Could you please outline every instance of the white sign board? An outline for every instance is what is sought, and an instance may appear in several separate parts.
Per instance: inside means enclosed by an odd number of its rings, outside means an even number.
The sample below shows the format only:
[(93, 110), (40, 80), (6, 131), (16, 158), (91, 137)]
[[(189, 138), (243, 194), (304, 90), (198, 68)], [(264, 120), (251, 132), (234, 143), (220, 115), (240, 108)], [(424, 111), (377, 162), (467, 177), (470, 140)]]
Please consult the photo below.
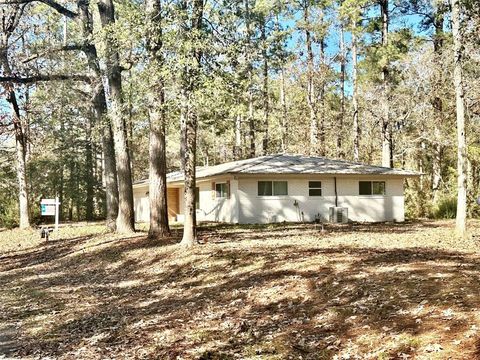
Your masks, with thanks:
[(42, 199), (40, 204), (41, 208), (41, 215), (44, 216), (55, 216), (55, 227), (56, 231), (58, 229), (59, 219), (59, 207), (60, 203), (57, 196), (57, 198), (53, 199)]
[(41, 215), (44, 216), (54, 216), (55, 214), (55, 209), (56, 205), (54, 204), (41, 204)]

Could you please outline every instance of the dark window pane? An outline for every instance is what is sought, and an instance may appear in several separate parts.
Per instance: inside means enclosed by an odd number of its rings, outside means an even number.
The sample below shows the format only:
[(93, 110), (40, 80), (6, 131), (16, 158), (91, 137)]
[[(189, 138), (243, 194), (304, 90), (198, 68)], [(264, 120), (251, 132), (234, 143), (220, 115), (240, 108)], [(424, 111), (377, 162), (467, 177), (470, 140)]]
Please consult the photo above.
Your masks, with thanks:
[(272, 194), (272, 182), (270, 181), (258, 181), (258, 196), (271, 196)]
[(199, 209), (200, 208), (199, 203), (200, 205), (200, 192), (198, 187), (196, 187), (195, 190), (195, 205), (196, 209)]
[(372, 183), (369, 181), (360, 181), (359, 184), (359, 195), (372, 195)]
[(321, 181), (309, 181), (309, 188), (321, 188)]
[(309, 189), (309, 196), (322, 196), (322, 190), (318, 188), (317, 189), (313, 188)]
[(372, 193), (375, 195), (385, 195), (385, 182), (373, 182), (372, 185)]
[(217, 183), (215, 184), (216, 188), (216, 197), (218, 198), (222, 198), (226, 197), (226, 192), (227, 187), (225, 183)]
[(277, 196), (288, 195), (288, 185), (287, 181), (274, 181), (273, 184), (273, 194)]

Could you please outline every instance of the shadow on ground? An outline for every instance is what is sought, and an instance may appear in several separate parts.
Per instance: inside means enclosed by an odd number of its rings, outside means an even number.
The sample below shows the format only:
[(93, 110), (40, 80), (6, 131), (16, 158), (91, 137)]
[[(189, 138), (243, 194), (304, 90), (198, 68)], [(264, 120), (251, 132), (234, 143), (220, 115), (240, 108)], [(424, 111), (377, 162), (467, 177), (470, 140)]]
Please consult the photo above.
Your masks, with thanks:
[[(0, 323), (15, 327), (15, 344), (2, 348), (13, 357), (103, 358), (108, 357), (173, 359), (177, 358), (208, 359), (253, 358), (272, 359), (330, 359), (336, 355), (353, 358), (442, 358), (475, 359), (479, 354), (476, 328), (480, 326), (476, 312), (480, 305), (480, 261), (476, 254), (425, 248), (388, 249), (372, 247), (328, 246), (321, 242), (325, 237), (354, 232), (359, 236), (376, 236), (392, 229), (408, 237), (410, 233), (437, 228), (434, 222), (411, 225), (382, 224), (377, 226), (356, 224), (348, 227), (331, 227), (322, 232), (316, 226), (231, 227), (207, 225), (198, 233), (207, 244), (186, 252), (172, 244), (180, 238), (178, 232), (167, 243), (149, 240), (144, 236), (128, 239), (118, 239), (90, 245), (91, 237), (55, 241), (23, 253), (0, 258)], [(303, 242), (299, 232), (311, 240)]]

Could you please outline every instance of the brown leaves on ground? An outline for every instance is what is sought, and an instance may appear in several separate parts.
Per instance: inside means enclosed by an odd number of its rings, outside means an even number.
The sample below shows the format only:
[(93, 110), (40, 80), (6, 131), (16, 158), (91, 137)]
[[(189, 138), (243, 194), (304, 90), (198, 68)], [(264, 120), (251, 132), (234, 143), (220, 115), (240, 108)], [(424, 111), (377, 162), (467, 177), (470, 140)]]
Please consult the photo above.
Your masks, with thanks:
[(477, 253), (480, 225), (479, 221), (470, 223), (471, 237), (464, 241), (455, 240), (452, 222), (420, 222), (416, 223), (334, 226), (296, 225), (238, 226), (212, 225), (201, 227), (200, 238), (207, 243), (186, 251), (174, 243), (180, 239), (179, 231), (168, 241), (150, 241), (143, 232), (128, 238), (106, 233), (100, 225), (61, 230), (49, 243), (29, 243), (24, 236), (16, 237), (14, 232), (0, 232), (0, 309), (0, 352), (14, 358), (55, 358), (247, 359), (473, 359), (480, 356), (480, 286), (480, 259)]

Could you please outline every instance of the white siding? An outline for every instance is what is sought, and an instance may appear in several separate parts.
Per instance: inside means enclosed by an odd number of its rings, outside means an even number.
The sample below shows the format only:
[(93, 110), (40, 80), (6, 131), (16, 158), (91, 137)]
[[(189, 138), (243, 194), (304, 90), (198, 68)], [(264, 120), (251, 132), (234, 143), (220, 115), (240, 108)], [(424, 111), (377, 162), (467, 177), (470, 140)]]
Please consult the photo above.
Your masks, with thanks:
[(141, 188), (136, 188), (133, 193), (134, 197), (134, 206), (135, 222), (149, 222), (150, 213), (149, 204), (149, 199), (147, 194), (148, 192), (148, 185)]
[[(215, 198), (212, 189), (212, 182), (220, 183), (224, 183), (230, 178), (220, 178), (210, 181), (206, 181), (198, 183), (200, 198), (200, 205), (198, 210), (197, 208), (197, 221), (204, 221), (227, 222), (233, 222), (231, 218), (232, 210), (232, 206), (235, 202), (231, 193), (230, 198)], [(231, 192), (232, 192), (232, 183), (231, 186)]]
[[(209, 221), (239, 223), (253, 223), (313, 221), (318, 215), (327, 221), (330, 206), (335, 206), (335, 185), (333, 177), (310, 176), (249, 176), (236, 179), (232, 177), (224, 177), (213, 180), (202, 181), (197, 184), (200, 191), (200, 207), (197, 211), (197, 220), (202, 221)], [(403, 178), (372, 176), (362, 176), (350, 177), (337, 177), (338, 206), (347, 207), (350, 221), (404, 221), (404, 211)], [(288, 180), (288, 196), (280, 196), (258, 197), (257, 192), (258, 180)], [(149, 221), (148, 187), (134, 189), (135, 221)], [(359, 180), (368, 181), (386, 181), (386, 196), (359, 196), (359, 184)], [(212, 182), (225, 182), (230, 180), (230, 198), (217, 199), (212, 196)], [(322, 197), (309, 197), (308, 181), (322, 181)], [(183, 186), (179, 190), (180, 197), (179, 208), (180, 214), (184, 214)]]
[[(360, 179), (358, 178), (354, 179), (344, 178), (337, 179), (337, 186), (339, 197), (338, 202), (339, 206), (348, 207), (349, 219), (356, 221), (365, 221), (369, 222), (382, 221), (404, 221), (404, 207), (403, 184), (403, 178), (389, 178), (370, 178), (366, 177)], [(385, 181), (386, 196), (381, 196), (378, 195), (364, 196), (359, 195), (359, 187), (358, 183), (360, 180), (364, 181), (373, 180)]]
[[(329, 208), (335, 205), (335, 189), (333, 177), (326, 178), (318, 177), (291, 178), (273, 177), (241, 178), (239, 182), (239, 222), (244, 223), (262, 223), (288, 221), (313, 221), (317, 215), (324, 219), (328, 219)], [(358, 177), (352, 178), (345, 177), (337, 179), (338, 206), (347, 207), (350, 221), (404, 221), (403, 179), (371, 177)], [(288, 196), (281, 196), (259, 197), (257, 193), (257, 184), (258, 180), (288, 180)], [(378, 180), (386, 182), (386, 196), (359, 196), (359, 180)], [(322, 197), (309, 197), (308, 192), (308, 181), (322, 181)]]
[[(335, 200), (334, 193), (334, 183), (332, 178), (323, 178), (319, 177), (303, 178), (259, 177), (248, 179), (239, 179), (239, 218), (241, 223), (258, 223), (279, 222), (286, 221), (290, 222), (303, 221), (314, 221), (316, 215), (327, 216), (329, 207), (334, 205)], [(257, 182), (260, 180), (288, 180), (288, 196), (268, 196), (262, 197), (258, 196), (258, 187)], [(318, 197), (309, 197), (308, 181), (322, 181), (322, 196)]]

